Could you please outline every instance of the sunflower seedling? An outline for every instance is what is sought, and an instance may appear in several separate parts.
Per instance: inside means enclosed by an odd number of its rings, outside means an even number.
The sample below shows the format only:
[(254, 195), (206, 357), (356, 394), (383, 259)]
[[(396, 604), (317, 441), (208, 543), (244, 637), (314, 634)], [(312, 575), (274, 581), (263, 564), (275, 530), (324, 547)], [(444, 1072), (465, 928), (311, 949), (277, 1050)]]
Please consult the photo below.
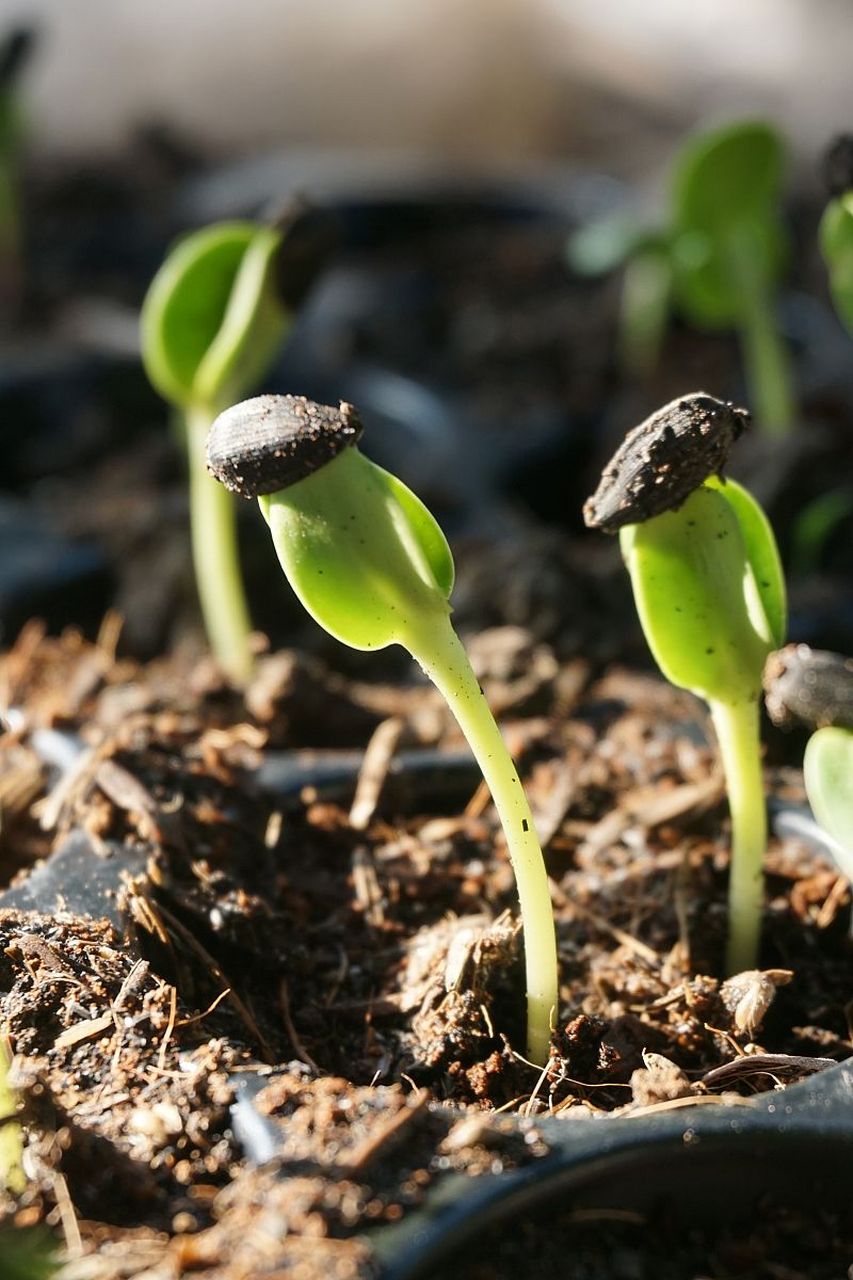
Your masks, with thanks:
[(12, 31), (0, 42), (0, 302), (7, 310), (18, 303), (23, 282), (23, 222), (21, 210), (20, 185), (21, 156), (25, 133), (20, 106), (20, 79), (31, 55), (35, 41), (35, 31), (23, 27)]
[(785, 152), (778, 132), (762, 122), (739, 122), (689, 139), (674, 161), (670, 180), (671, 192), (667, 225), (656, 231), (618, 218), (584, 229), (569, 243), (569, 263), (590, 275), (625, 264), (622, 307), (622, 344), (629, 370), (646, 373), (656, 363), (671, 306), (699, 328), (735, 328), (739, 334), (750, 397), (758, 424), (768, 433), (785, 434), (793, 427), (796, 415), (787, 353), (774, 319), (775, 296), (786, 258), (786, 236), (779, 212)]
[(244, 682), (251, 672), (250, 623), (240, 572), (234, 504), (228, 494), (207, 475), (204, 444), (211, 424), (220, 411), (259, 382), (292, 323), (293, 312), (308, 289), (329, 245), (311, 221), (311, 212), (300, 209), (276, 227), (246, 222), (217, 223), (180, 240), (155, 277), (143, 305), (141, 319), (142, 356), (149, 378), (159, 393), (180, 411), (184, 424), (189, 467), (191, 536), (196, 582), (210, 646), (226, 673), (237, 682)]
[(720, 477), (730, 449), (745, 427), (747, 413), (702, 394), (693, 394), (664, 407), (630, 433), (603, 474), (601, 484), (584, 508), (586, 525), (619, 535), (639, 617), (649, 646), (661, 671), (673, 684), (690, 690), (708, 702), (718, 739), (728, 793), (732, 827), (727, 968), (730, 974), (755, 967), (760, 933), (767, 828), (760, 753), (759, 704), (763, 666), (768, 653), (780, 644), (787, 624), (784, 579), (774, 537), (763, 511), (744, 488)]
[(832, 839), (836, 860), (846, 876), (853, 882), (853, 659), (800, 644), (788, 646), (770, 655), (765, 668), (764, 685), (767, 710), (774, 723), (785, 729), (801, 724), (815, 730), (807, 743), (803, 767), (807, 796), (817, 822)]
[(819, 232), (820, 248), (828, 269), (830, 288), (835, 307), (846, 328), (853, 334), (853, 137), (844, 135), (837, 139), (830, 148), (825, 159), (825, 174), (831, 197), (822, 217)]
[(525, 943), (528, 1053), (540, 1065), (548, 1058), (551, 1019), (558, 997), (555, 934), (547, 876), (530, 809), (519, 777), (451, 622), (449, 599), (455, 577), (452, 556), (439, 525), (418, 498), (400, 480), (368, 460), (356, 446), (363, 430), (356, 411), (345, 403), (338, 410), (292, 396), (261, 396), (230, 408), (216, 419), (208, 441), (208, 466), (227, 489), (258, 499), (285, 575), (305, 608), (333, 637), (358, 650), (379, 650), (397, 642), (406, 648), (445, 697), (471, 747), (491, 791), (503, 827), (518, 886)]
[(567, 251), (568, 263), (579, 275), (598, 276), (623, 268), (618, 333), (620, 362), (629, 376), (641, 378), (651, 374), (659, 361), (672, 305), (673, 272), (670, 240), (666, 233), (645, 227), (630, 216), (618, 214), (600, 220), (580, 229), (570, 239)]

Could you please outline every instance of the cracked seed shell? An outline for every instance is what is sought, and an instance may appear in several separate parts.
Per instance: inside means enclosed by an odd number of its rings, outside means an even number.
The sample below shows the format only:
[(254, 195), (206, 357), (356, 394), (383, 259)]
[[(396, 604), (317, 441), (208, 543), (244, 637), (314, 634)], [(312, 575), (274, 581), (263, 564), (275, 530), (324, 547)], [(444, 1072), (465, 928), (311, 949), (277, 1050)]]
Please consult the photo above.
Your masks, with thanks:
[(321, 405), (299, 396), (263, 395), (239, 403), (220, 414), (211, 427), (207, 442), (207, 464), (209, 472), (228, 489), (249, 499), (283, 490), (314, 473), (345, 449), (356, 444), (362, 434), (363, 426), (353, 406), (342, 402), (339, 408)]

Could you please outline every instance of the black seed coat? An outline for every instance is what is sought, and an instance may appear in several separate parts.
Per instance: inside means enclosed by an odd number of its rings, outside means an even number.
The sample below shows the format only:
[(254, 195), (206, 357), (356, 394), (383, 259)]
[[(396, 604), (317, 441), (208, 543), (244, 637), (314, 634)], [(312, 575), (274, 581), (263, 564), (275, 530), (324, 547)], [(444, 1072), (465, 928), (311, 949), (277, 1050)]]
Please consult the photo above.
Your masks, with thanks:
[(771, 720), (780, 727), (789, 728), (801, 723), (811, 728), (833, 726), (853, 730), (853, 659), (827, 651), (815, 650), (804, 644), (792, 644), (768, 656), (764, 673), (765, 702)]
[(292, 311), (297, 310), (331, 259), (341, 239), (340, 225), (335, 215), (326, 210), (316, 208), (299, 198), (290, 199), (272, 224), (283, 234), (274, 265), (277, 293), (282, 304)]
[(838, 197), (853, 189), (853, 134), (844, 134), (835, 138), (827, 150), (823, 160), (823, 174), (826, 187), (831, 197)]
[(709, 475), (721, 473), (731, 449), (750, 419), (747, 412), (702, 393), (696, 393), (678, 399), (663, 407), (629, 433), (603, 472), (598, 488), (584, 505), (583, 514), (587, 527), (614, 533), (627, 524), (640, 523), (666, 511), (678, 509)]
[(344, 449), (356, 444), (362, 433), (363, 427), (354, 408), (344, 402), (337, 408), (320, 405), (298, 396), (263, 395), (237, 404), (219, 415), (212, 425), (207, 442), (207, 466), (212, 475), (230, 490), (248, 498), (276, 492), (305, 478), (325, 465)]

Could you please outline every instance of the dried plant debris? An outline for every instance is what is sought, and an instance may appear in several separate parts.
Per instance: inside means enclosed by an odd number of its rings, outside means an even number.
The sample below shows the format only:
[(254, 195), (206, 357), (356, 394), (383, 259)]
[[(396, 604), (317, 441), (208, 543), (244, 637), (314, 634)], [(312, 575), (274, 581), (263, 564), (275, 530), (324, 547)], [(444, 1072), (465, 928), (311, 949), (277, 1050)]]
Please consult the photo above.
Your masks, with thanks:
[(771, 719), (780, 727), (789, 729), (799, 724), (815, 729), (827, 726), (853, 729), (853, 659), (832, 652), (814, 649), (804, 644), (791, 644), (770, 654), (767, 660), (764, 673), (765, 702)]
[(604, 471), (598, 489), (584, 504), (583, 515), (588, 527), (615, 534), (624, 525), (642, 522), (666, 511), (678, 509), (691, 493), (710, 475), (721, 475), (732, 447), (747, 425), (750, 417), (746, 411), (702, 393), (696, 393), (673, 401), (656, 412), (629, 433)]
[(720, 997), (724, 1007), (731, 1016), (733, 1033), (738, 1036), (745, 1036), (752, 1040), (760, 1029), (779, 987), (790, 983), (794, 975), (790, 970), (777, 969), (765, 971), (746, 971), (725, 980), (720, 986)]
[[(189, 1269), (210, 1280), (242, 1280), (246, 1274), (373, 1275), (369, 1229), (408, 1214), (446, 1173), (478, 1176), (534, 1159), (548, 1150), (534, 1126), (542, 1113), (566, 1120), (778, 1088), (853, 1052), (845, 1011), (849, 996), (848, 898), (833, 870), (791, 839), (770, 844), (766, 969), (719, 982), (727, 867), (720, 835), (722, 792), (692, 698), (621, 667), (600, 678), (519, 629), (485, 636), (474, 652), (491, 698), (507, 707), (504, 726), (544, 830), (558, 928), (563, 1009), (546, 1071), (525, 1062), (517, 1017), (523, 981), (513, 882), (487, 795), (438, 771), (429, 792), (382, 787), (365, 821), (351, 822), (351, 797), (302, 788), (284, 805), (255, 784), (265, 734), (293, 742), (287, 717), (323, 718), (325, 706), (370, 708), (360, 742), (391, 716), (402, 722), (401, 740), (457, 748), (459, 740), (420, 685), (361, 687), (300, 657), (261, 670), (253, 711), (203, 672), (117, 663), (70, 635), (60, 642), (35, 634), (0, 665), (31, 725), (61, 728), (85, 741), (88, 755), (64, 785), (44, 767), (0, 835), (8, 878), (28, 847), (30, 862), (82, 832), (88, 857), (138, 851), (144, 868), (120, 883), (124, 939), (105, 919), (0, 911), (0, 1013), (15, 1045), (31, 1182), (25, 1197), (9, 1208), (20, 1226), (48, 1222), (73, 1254), (69, 1280), (148, 1276), (164, 1280)], [(272, 1164), (258, 1168), (231, 1113), (240, 1082), (250, 1077)], [(32, 732), (0, 737), (0, 751), (17, 766), (30, 758)], [(313, 671), (310, 714), (297, 711), (301, 670)], [(526, 653), (535, 654), (536, 688), (519, 686)]]

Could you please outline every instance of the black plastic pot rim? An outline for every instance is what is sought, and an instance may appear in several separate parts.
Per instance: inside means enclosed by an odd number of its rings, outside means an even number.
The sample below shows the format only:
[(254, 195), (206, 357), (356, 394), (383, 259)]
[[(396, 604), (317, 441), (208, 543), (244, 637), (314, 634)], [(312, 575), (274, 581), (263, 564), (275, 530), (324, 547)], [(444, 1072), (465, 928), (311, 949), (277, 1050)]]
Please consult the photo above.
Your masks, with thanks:
[(800, 1084), (738, 1104), (692, 1105), (635, 1117), (628, 1115), (570, 1120), (545, 1116), (534, 1122), (551, 1153), (515, 1171), (475, 1178), (453, 1176), (427, 1197), (424, 1205), (397, 1224), (368, 1237), (381, 1267), (382, 1280), (423, 1280), (460, 1248), (482, 1238), (484, 1256), (497, 1232), (516, 1216), (532, 1213), (557, 1200), (562, 1208), (576, 1203), (625, 1208), (626, 1187), (633, 1208), (635, 1195), (643, 1205), (667, 1203), (690, 1222), (708, 1212), (707, 1193), (711, 1180), (724, 1196), (724, 1218), (751, 1208), (740, 1181), (761, 1191), (763, 1184), (791, 1186), (799, 1198), (804, 1182), (823, 1166), (829, 1180), (820, 1186), (818, 1204), (846, 1210), (853, 1171), (853, 1059), (819, 1073)]

